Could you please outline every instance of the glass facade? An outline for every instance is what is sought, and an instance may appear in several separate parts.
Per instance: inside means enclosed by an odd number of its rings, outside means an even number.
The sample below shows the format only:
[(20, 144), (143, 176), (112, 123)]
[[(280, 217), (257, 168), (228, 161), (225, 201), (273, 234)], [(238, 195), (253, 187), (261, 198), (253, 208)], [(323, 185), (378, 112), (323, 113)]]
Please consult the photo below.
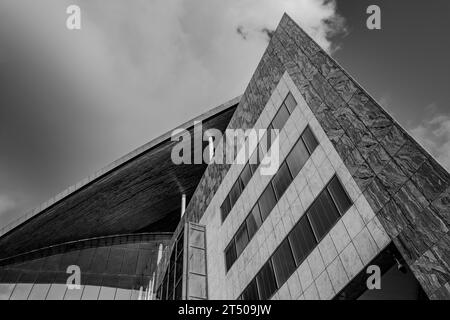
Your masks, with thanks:
[[(172, 234), (135, 234), (118, 236), (98, 238), (68, 243), (40, 250), (11, 259), (0, 261), (0, 300), (123, 300), (138, 299), (140, 292), (147, 291), (156, 267), (158, 252), (161, 243), (164, 247), (169, 241)], [(74, 275), (73, 271), (67, 274), (68, 266), (79, 266), (80, 283), (78, 288), (71, 288), (67, 286), (68, 279)]]

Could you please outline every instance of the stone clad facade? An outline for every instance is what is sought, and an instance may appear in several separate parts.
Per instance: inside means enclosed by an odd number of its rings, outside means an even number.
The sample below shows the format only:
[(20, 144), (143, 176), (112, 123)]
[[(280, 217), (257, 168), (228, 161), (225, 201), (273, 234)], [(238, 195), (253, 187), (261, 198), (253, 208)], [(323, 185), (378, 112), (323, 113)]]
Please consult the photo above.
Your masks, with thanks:
[[(311, 111), (311, 118), (318, 123), (318, 131), (324, 131), (323, 143), (336, 153), (345, 166), (344, 174), (348, 174), (370, 207), (367, 212), (373, 213), (378, 229), (386, 233), (398, 249), (430, 299), (450, 299), (450, 254), (449, 250), (450, 202), (450, 174), (411, 137), (384, 109), (289, 17), (284, 15), (273, 36), (229, 124), (229, 128), (252, 128), (258, 124), (280, 83), (290, 83), (305, 101), (307, 109)], [(209, 212), (219, 215), (216, 198), (220, 189), (229, 187), (228, 176), (233, 175), (233, 166), (210, 164), (205, 172), (186, 210), (186, 219), (197, 223), (208, 222), (212, 219), (204, 215)], [(209, 284), (213, 283), (213, 274), (209, 273)], [(208, 244), (217, 240), (207, 236)], [(219, 236), (227, 237), (219, 230)], [(234, 293), (226, 296), (236, 298)], [(370, 232), (369, 226), (365, 223), (365, 227)], [(322, 278), (319, 283), (327, 283)], [(376, 242), (374, 233), (371, 238)]]

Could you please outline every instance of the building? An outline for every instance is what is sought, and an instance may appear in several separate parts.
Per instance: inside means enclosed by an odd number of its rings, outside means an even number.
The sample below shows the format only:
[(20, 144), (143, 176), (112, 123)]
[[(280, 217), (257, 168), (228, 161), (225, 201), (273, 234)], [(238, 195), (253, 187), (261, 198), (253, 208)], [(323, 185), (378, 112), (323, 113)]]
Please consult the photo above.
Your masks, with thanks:
[[(263, 137), (250, 157), (258, 161), (242, 164), (174, 165), (169, 158), (174, 144), (166, 134), (52, 200), (15, 225), (4, 230), (0, 236), (0, 298), (80, 298), (101, 299), (105, 298), (200, 299), (450, 299), (450, 293), (450, 194), (450, 175), (353, 79), (292, 20), (284, 15), (243, 95), (199, 117), (205, 129), (279, 129), (278, 136)], [(280, 164), (275, 175), (261, 175), (261, 169), (267, 145), (278, 146)], [(65, 285), (68, 275), (65, 271), (68, 265), (79, 265), (81, 272), (81, 289), (68, 289)], [(367, 282), (380, 271), (380, 290), (369, 290)], [(193, 122), (182, 126), (193, 131)], [(182, 204), (183, 194), (186, 198), (186, 209)]]

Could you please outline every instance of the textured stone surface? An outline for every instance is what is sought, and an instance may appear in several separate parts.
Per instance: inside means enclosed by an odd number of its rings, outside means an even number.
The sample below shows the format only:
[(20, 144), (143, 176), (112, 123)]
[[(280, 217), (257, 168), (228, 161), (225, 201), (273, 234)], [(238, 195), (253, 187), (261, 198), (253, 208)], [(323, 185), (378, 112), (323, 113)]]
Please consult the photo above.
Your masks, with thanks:
[[(438, 242), (448, 238), (447, 228), (449, 221), (448, 189), (450, 181), (449, 174), (408, 135), (359, 85), (302, 30), (286, 15), (284, 15), (271, 40), (230, 123), (230, 127), (251, 127), (258, 118), (274, 87), (286, 70), (335, 148), (357, 185), (367, 198), (374, 212), (378, 213), (381, 222), (398, 247), (401, 253), (413, 268), (415, 274), (430, 296), (442, 297), (444, 288), (448, 285), (448, 270), (442, 265), (448, 258), (447, 250), (441, 252), (443, 258), (435, 259), (425, 256)], [(197, 220), (201, 217), (207, 206), (210, 198), (225, 175), (228, 169), (218, 170), (216, 166), (210, 166), (205, 173), (206, 182), (200, 185), (187, 210), (189, 216)], [(442, 281), (429, 281), (430, 274), (438, 270)], [(221, 181), (213, 181), (213, 176)]]

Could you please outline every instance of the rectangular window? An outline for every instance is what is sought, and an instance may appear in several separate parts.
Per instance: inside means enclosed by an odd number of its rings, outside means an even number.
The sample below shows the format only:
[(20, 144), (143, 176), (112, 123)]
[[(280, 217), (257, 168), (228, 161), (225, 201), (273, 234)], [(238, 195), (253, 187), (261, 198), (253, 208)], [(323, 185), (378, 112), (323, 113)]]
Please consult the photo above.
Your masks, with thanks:
[(293, 179), (285, 162), (283, 162), (273, 179), (272, 182), (277, 199), (281, 199), (282, 196), (286, 190), (289, 186)]
[(270, 213), (276, 204), (276, 200), (274, 192), (271, 183), (269, 183), (259, 199), (258, 202), (260, 209), (262, 220), (264, 221)]
[(328, 191), (325, 188), (311, 206), (307, 213), (312, 225), (313, 230), (319, 242), (331, 228), (340, 217), (339, 213)]
[(284, 126), (288, 119), (290, 115), (288, 110), (286, 106), (283, 104), (282, 104), (276, 115), (274, 117), (272, 123), (274, 129), (276, 129), (281, 130)]
[(259, 292), (259, 296), (261, 300), (268, 300), (274, 293), (277, 289), (275, 277), (270, 259), (262, 268), (256, 276), (257, 284)]
[(285, 239), (273, 254), (272, 259), (273, 265), (278, 287), (280, 288), (295, 270), (296, 268), (294, 260), (288, 239), (286, 237)]
[(251, 170), (250, 169), (250, 165), (247, 163), (243, 169), (240, 175), (240, 178), (243, 186), (243, 190), (246, 187), (250, 180), (252, 176)]
[(249, 241), (246, 224), (244, 223), (243, 223), (240, 228), (239, 228), (235, 237), (236, 247), (236, 252), (237, 256), (239, 256), (245, 248), (247, 245)]
[(236, 252), (236, 250), (234, 238), (233, 238), (229, 245), (227, 247), (225, 251), (226, 267), (226, 271), (228, 271), (231, 267), (235, 261), (237, 257)]
[(308, 149), (310, 154), (312, 154), (315, 149), (318, 145), (317, 139), (316, 139), (309, 126), (308, 126), (302, 134), (303, 141), (304, 141), (306, 146)]
[(304, 215), (292, 230), (288, 237), (292, 248), (295, 261), (298, 267), (303, 261), (306, 258), (316, 245), (317, 243), (312, 230), (310, 224), (306, 215)]
[(229, 196), (227, 196), (224, 201), (221, 207), (221, 209), (222, 223), (225, 220), (231, 210), (231, 205)]
[(334, 176), (328, 186), (328, 189), (334, 201), (337, 206), (340, 213), (342, 215), (351, 207), (352, 203), (343, 187), (336, 176)]
[(242, 299), (245, 300), (259, 300), (259, 297), (257, 284), (255, 279), (253, 279), (244, 291), (242, 295)]
[(255, 174), (260, 163), (259, 148), (259, 144), (251, 156), (249, 160), (250, 167), (252, 174)]
[(252, 238), (262, 224), (262, 220), (261, 217), (258, 203), (257, 202), (248, 216), (247, 215), (246, 221), (249, 238), (250, 239)]
[(300, 138), (289, 154), (286, 159), (289, 169), (293, 177), (296, 177), (307, 161), (309, 157), (309, 154), (304, 143)]
[(290, 113), (292, 113), (297, 105), (297, 103), (291, 92), (289, 92), (284, 102), (286, 106)]
[(239, 179), (234, 183), (234, 184), (229, 194), (231, 207), (232, 208), (237, 201), (241, 193), (241, 187)]

